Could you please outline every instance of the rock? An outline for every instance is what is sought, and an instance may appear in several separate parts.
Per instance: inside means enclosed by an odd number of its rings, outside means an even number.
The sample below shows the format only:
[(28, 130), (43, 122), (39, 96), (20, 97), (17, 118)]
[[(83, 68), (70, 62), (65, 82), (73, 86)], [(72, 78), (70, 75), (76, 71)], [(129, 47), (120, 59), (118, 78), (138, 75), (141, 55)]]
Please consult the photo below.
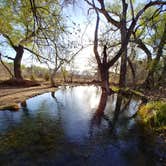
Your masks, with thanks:
[(14, 111), (18, 111), (20, 108), (21, 107), (17, 104), (12, 104), (10, 105), (4, 106), (0, 106), (0, 110), (5, 111), (5, 110)]

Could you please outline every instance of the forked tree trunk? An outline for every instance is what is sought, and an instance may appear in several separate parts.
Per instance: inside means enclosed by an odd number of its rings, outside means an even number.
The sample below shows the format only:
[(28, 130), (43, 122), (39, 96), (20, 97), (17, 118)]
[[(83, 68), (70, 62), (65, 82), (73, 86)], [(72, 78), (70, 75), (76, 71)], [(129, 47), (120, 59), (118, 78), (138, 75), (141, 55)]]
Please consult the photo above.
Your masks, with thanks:
[(102, 89), (103, 87), (106, 91), (109, 96), (111, 93), (110, 87), (108, 86), (110, 86), (109, 83), (109, 74), (108, 70), (103, 66), (105, 66), (103, 63), (102, 68), (101, 70), (100, 68), (100, 73), (102, 84)]
[(21, 66), (21, 61), (23, 56), (24, 50), (23, 46), (20, 45), (14, 48), (16, 52), (16, 57), (14, 59), (14, 76), (17, 80), (18, 79), (22, 80), (23, 79), (22, 75)]
[(56, 86), (55, 79), (57, 71), (57, 68), (55, 68), (51, 74), (50, 77), (50, 82), (52, 87)]

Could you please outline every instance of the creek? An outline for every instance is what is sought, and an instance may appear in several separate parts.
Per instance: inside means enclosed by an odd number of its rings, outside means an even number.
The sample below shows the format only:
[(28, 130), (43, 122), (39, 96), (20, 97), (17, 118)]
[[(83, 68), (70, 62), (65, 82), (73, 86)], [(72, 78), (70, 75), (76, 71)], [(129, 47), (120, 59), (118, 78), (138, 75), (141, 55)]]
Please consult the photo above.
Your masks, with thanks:
[(135, 116), (133, 117), (141, 103), (140, 99), (129, 96), (122, 96), (118, 94), (113, 94), (107, 97), (100, 87), (92, 86), (81, 86), (71, 87), (67, 86), (65, 87), (61, 87), (55, 92), (46, 93), (28, 99), (22, 106), (20, 110), (16, 112), (4, 111), (0, 111), (0, 165), (50, 165), (69, 165), (74, 166), (78, 165), (111, 166), (135, 166), (160, 165), (160, 162), (155, 153), (160, 153), (160, 155), (164, 155), (161, 149), (156, 149), (156, 140), (150, 135), (142, 130), (138, 124)]

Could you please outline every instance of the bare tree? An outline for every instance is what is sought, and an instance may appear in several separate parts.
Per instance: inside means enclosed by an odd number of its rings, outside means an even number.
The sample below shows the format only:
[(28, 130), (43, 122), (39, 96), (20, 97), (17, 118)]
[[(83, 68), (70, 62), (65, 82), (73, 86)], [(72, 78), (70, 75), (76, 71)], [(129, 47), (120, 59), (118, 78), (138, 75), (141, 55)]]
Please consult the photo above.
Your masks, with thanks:
[(94, 51), (95, 55), (99, 68), (100, 68), (102, 69), (102, 65), (99, 54), (97, 50), (98, 44), (98, 38), (99, 18), (99, 13), (101, 13), (106, 19), (110, 24), (114, 26), (120, 30), (121, 37), (120, 42), (121, 40), (121, 46), (118, 52), (117, 53), (111, 60), (107, 61), (107, 57), (108, 57), (106, 53), (107, 48), (105, 47), (103, 51), (104, 56), (103, 57), (103, 62), (106, 62), (103, 69), (105, 70), (102, 72), (105, 78), (103, 80), (107, 79), (107, 84), (105, 84), (106, 89), (108, 90), (108, 71), (110, 67), (112, 67), (115, 62), (121, 57), (120, 77), (119, 84), (121, 87), (125, 87), (126, 81), (126, 74), (127, 54), (127, 48), (130, 41), (130, 39), (136, 26), (138, 21), (144, 12), (148, 9), (153, 6), (159, 5), (160, 6), (166, 5), (166, 2), (162, 1), (151, 1), (143, 6), (138, 12), (134, 13), (133, 5), (131, 0), (130, 3), (132, 14), (132, 19), (128, 21), (127, 19), (128, 9), (129, 4), (124, 0), (120, 1), (122, 2), (122, 10), (120, 13), (120, 20), (116, 19), (118, 17), (112, 17), (111, 12), (106, 9), (105, 5), (104, 0), (98, 0), (98, 4), (95, 4), (94, 1), (84, 0), (94, 9), (97, 16), (96, 27), (95, 31), (94, 44)]

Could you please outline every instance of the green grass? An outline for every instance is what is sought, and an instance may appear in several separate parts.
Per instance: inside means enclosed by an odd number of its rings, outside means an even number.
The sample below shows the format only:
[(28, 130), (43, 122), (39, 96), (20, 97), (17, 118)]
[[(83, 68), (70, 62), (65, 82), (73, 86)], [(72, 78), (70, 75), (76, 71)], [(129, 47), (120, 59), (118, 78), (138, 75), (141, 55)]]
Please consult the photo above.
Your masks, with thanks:
[(10, 129), (6, 132), (2, 134), (0, 134), (0, 155), (17, 150), (15, 151), (21, 151), (25, 152), (28, 148), (29, 152), (29, 155), (34, 152), (38, 153), (39, 150), (42, 154), (43, 153), (56, 149), (60, 148), (59, 143), (60, 142), (65, 139), (64, 136), (63, 130), (60, 128), (58, 126), (54, 121), (48, 118), (44, 118), (43, 116), (38, 117), (34, 118), (29, 118), (25, 120), (21, 123)]
[(136, 90), (131, 89), (128, 87), (124, 88), (120, 88), (116, 86), (111, 86), (111, 89), (116, 93), (118, 93), (120, 91), (123, 93), (136, 95), (137, 96), (141, 97), (145, 97), (144, 94)]
[(115, 92), (119, 92), (120, 88), (116, 86), (111, 86), (111, 89)]
[(148, 127), (152, 128), (151, 129), (157, 130), (164, 129), (165, 131), (166, 127), (166, 102), (162, 101), (152, 101), (150, 102), (145, 105), (141, 106), (138, 113), (140, 116), (143, 123), (144, 124)]

